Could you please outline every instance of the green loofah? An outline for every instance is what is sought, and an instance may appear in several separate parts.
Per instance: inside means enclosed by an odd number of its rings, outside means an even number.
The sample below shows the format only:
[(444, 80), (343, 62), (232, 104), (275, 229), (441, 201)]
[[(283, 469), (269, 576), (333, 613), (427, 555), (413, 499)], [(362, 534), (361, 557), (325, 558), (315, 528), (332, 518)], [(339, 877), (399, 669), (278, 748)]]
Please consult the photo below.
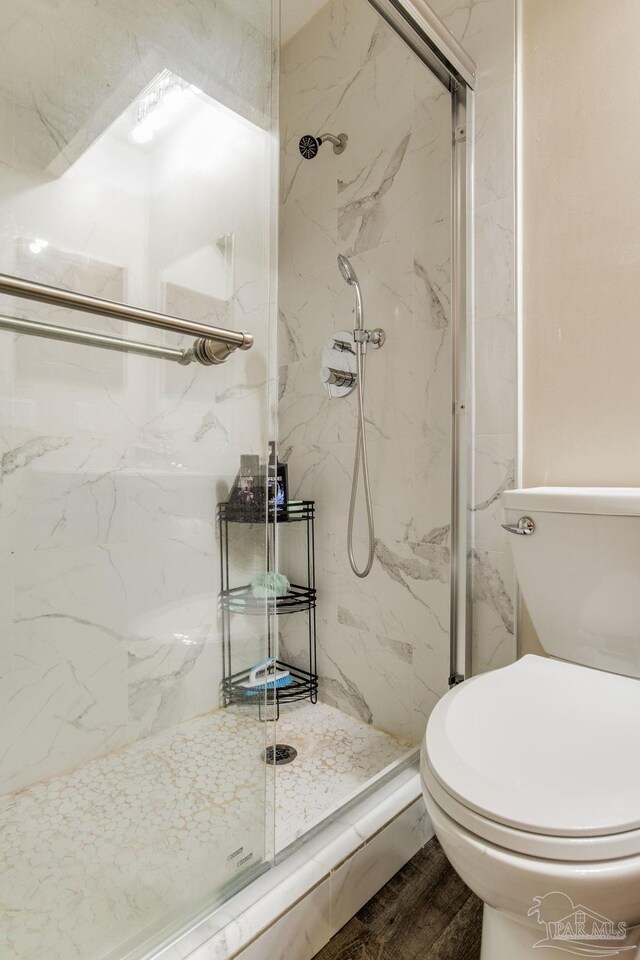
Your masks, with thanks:
[(251, 587), (253, 595), (258, 598), (269, 598), (278, 597), (286, 595), (290, 587), (290, 583), (286, 576), (276, 572), (269, 572), (256, 576), (251, 583)]

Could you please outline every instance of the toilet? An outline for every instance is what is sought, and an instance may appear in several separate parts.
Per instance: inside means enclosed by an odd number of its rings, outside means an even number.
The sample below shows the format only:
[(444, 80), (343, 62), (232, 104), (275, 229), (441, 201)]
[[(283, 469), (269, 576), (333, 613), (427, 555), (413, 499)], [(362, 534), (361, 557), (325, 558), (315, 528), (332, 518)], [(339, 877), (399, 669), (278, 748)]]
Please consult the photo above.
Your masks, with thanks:
[(558, 488), (544, 487), (504, 492), (503, 507), (520, 587), (546, 656), (527, 655), (513, 664), (462, 682), (441, 699), (430, 718), (422, 747), (421, 770), (423, 794), (438, 839), (455, 870), (484, 903), (481, 960), (541, 960), (562, 955), (640, 958), (640, 593), (640, 488)]

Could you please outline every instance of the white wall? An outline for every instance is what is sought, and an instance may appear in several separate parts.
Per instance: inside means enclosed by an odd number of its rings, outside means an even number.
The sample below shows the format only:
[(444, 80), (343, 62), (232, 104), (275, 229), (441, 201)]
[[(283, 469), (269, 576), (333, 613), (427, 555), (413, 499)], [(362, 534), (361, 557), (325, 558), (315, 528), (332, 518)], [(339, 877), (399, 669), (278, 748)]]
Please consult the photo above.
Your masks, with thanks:
[[(611, 0), (606, 4), (593, 0), (523, 0), (522, 52), (523, 66), (524, 462), (525, 484), (638, 486), (640, 455), (636, 438), (640, 391), (637, 364), (640, 336), (638, 321), (638, 280), (640, 201), (637, 182), (640, 139), (636, 118), (640, 101), (637, 40), (640, 25), (640, 9), (630, 0)], [(524, 639), (527, 649), (535, 648), (535, 633), (529, 628)]]

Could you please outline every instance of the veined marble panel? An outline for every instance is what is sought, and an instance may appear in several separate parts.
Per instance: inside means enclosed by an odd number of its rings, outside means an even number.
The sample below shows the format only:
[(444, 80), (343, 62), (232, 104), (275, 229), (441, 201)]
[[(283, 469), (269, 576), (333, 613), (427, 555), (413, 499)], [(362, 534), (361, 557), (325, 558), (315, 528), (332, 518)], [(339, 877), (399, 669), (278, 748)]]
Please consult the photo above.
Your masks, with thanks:
[(506, 78), (512, 77), (515, 72), (515, 32), (516, 10), (514, 0), (431, 0), (431, 7), (475, 61), (478, 69), (479, 85), (484, 89)]
[(473, 623), (474, 671), (478, 673), (506, 665), (514, 660), (515, 622), (514, 598), (515, 594), (515, 572), (510, 551), (486, 551), (478, 548), (472, 553), (472, 568), (474, 604)]
[(337, 0), (337, 10), (338, 32), (337, 36), (339, 80), (349, 80), (371, 61), (391, 47), (395, 47), (405, 53), (402, 41), (387, 26), (370, 6), (357, 0)]
[(475, 530), (475, 542), (479, 550), (510, 552), (509, 536), (500, 526), (504, 521), (504, 513), (501, 501), (501, 496), (504, 490), (511, 489), (515, 483), (516, 440), (513, 434), (476, 435), (475, 442), (475, 491), (476, 499), (472, 507)]
[[(337, 4), (338, 81), (293, 116), (283, 110), (283, 251), (293, 246), (305, 279), (290, 283), (290, 263), (285, 259), (283, 310), (287, 339), (280, 385), (279, 436), (295, 496), (316, 499), (320, 697), (370, 724), (410, 737), (421, 736), (429, 709), (448, 681), (451, 365), (449, 328), (451, 313), (451, 111), (448, 93), (415, 60), (389, 28), (363, 1), (341, 0)], [(341, 280), (333, 259), (338, 251), (348, 254), (362, 284), (367, 327), (381, 326), (388, 336), (382, 351), (368, 350), (365, 411), (377, 536), (375, 565), (367, 580), (356, 579), (347, 562), (346, 532), (357, 422), (355, 393), (343, 400), (328, 401), (318, 381), (321, 348), (328, 332), (350, 327), (353, 292)], [(332, 188), (337, 201), (334, 243), (319, 238), (316, 223), (305, 236), (289, 224), (294, 203), (318, 205), (320, 191), (328, 199)], [(349, 145), (342, 156), (325, 155), (305, 164), (296, 153), (301, 127), (349, 133)], [(280, 627), (282, 649), (288, 657), (306, 656), (306, 633), (290, 621)], [(366, 556), (363, 497), (357, 493), (356, 555)], [(306, 50), (326, 43), (317, 21), (304, 27)], [(299, 559), (283, 541), (279, 561), (294, 566)], [(419, 662), (425, 689), (416, 688), (416, 648), (425, 651)], [(302, 306), (288, 307), (294, 290)]]
[(515, 202), (513, 196), (484, 205), (477, 210), (475, 220), (475, 236), (476, 248), (475, 267), (476, 285), (475, 314), (477, 322), (496, 317), (513, 314), (515, 310), (515, 257), (514, 253), (515, 233)]
[[(2, 99), (21, 108), (20, 132), (27, 142), (38, 144), (40, 171), (53, 167), (58, 175), (68, 168), (148, 86), (166, 67), (227, 105), (263, 122), (269, 111), (269, 96), (270, 20), (255, 27), (255, 16), (246, 18), (240, 5), (209, 4), (203, 0), (192, 0), (186, 5), (164, 0), (160, 8), (141, 3), (131, 7), (117, 0), (78, 13), (73, 0), (55, 4), (30, 5), (29, 16), (4, 7), (0, 21), (1, 48), (0, 93)], [(33, 119), (29, 130), (26, 120), (28, 114)]]
[[(191, 167), (169, 136), (154, 157), (129, 141), (129, 129), (112, 132), (61, 177), (43, 173), (49, 153), (61, 151), (69, 161), (81, 141), (65, 139), (89, 101), (104, 94), (95, 85), (102, 45), (90, 44), (95, 68), (79, 79), (73, 68), (83, 54), (62, 44), (51, 57), (50, 38), (62, 29), (77, 42), (88, 22), (75, 11), (73, 32), (65, 24), (71, 3), (56, 7), (56, 23), (47, 34), (48, 10), (18, 20), (4, 10), (3, 70), (31, 35), (22, 68), (39, 48), (42, 53), (27, 105), (3, 101), (0, 75), (0, 109), (19, 152), (39, 110), (31, 156), (13, 152), (0, 177), (5, 263), (9, 272), (109, 299), (146, 304), (170, 314), (253, 331), (257, 345), (220, 368), (182, 367), (148, 358), (4, 334), (0, 372), (0, 559), (4, 574), (0, 594), (0, 710), (2, 717), (0, 780), (5, 790), (21, 788), (219, 706), (220, 636), (216, 599), (220, 572), (215, 512), (217, 502), (227, 498), (243, 453), (265, 453), (269, 422), (269, 265), (264, 232), (255, 226), (268, 184), (257, 177), (269, 137), (240, 119), (238, 149), (251, 145), (237, 166), (223, 172), (225, 199), (211, 212), (211, 195), (219, 180), (202, 181), (197, 158), (208, 155), (206, 142), (192, 142)], [(30, 303), (28, 316), (157, 343), (186, 343), (182, 338), (133, 325)], [(233, 234), (233, 255), (220, 285), (228, 299), (205, 294), (197, 268), (193, 270), (193, 290), (182, 257), (195, 249), (206, 258), (209, 243)], [(240, 584), (264, 566), (264, 531), (252, 542), (244, 539), (231, 564)], [(225, 16), (238, 22), (239, 12), (206, 5), (205, 31), (195, 2), (181, 10), (201, 43), (209, 27), (221, 32)], [(252, 664), (264, 658), (262, 621), (237, 623), (238, 655)], [(252, 57), (251, 29), (235, 64), (239, 74), (248, 68), (263, 93), (265, 64)], [(122, 48), (121, 19), (136, 18), (149, 29), (148, 10), (123, 11), (112, 39), (116, 73)], [(173, 0), (167, 0), (157, 41), (176, 25)], [(131, 84), (159, 66), (149, 61), (138, 71), (139, 49), (132, 58)], [(58, 100), (44, 97), (41, 84), (62, 73)], [(77, 111), (66, 117), (66, 98), (78, 94)], [(183, 55), (191, 43), (185, 33), (174, 38)], [(107, 23), (118, 3), (94, 15)], [(196, 81), (199, 53), (193, 48), (191, 80)], [(24, 316), (25, 303), (15, 301), (6, 308)], [(235, 47), (229, 35), (226, 56)]]
[[(380, 635), (412, 644), (420, 643), (426, 633), (447, 640), (448, 634), (449, 599), (448, 592), (449, 569), (447, 551), (432, 544), (398, 542), (387, 544), (379, 540), (376, 544), (376, 557), (373, 568), (366, 581), (357, 580), (349, 571), (344, 538), (334, 535), (330, 539), (332, 551), (331, 556), (337, 577), (338, 618), (347, 624), (370, 630)], [(359, 556), (366, 556), (366, 542), (360, 539), (354, 543)]]
[(281, 366), (306, 359), (318, 359), (336, 327), (335, 323), (340, 316), (344, 316), (344, 323), (347, 328), (351, 322), (350, 309), (352, 303), (349, 291), (334, 262), (320, 275), (316, 273), (311, 276), (306, 276), (281, 285), (279, 291), (279, 313), (278, 358)]
[(323, 701), (344, 710), (365, 723), (411, 742), (412, 730), (411, 698), (406, 695), (411, 688), (413, 669), (413, 648), (409, 642), (376, 635), (368, 623), (362, 630), (358, 626), (360, 621), (338, 605), (338, 624), (323, 626), (320, 632), (318, 655), (318, 667), (320, 675), (320, 695)]
[(517, 350), (517, 323), (515, 315), (495, 317), (478, 322), (476, 326), (475, 374), (476, 386), (475, 426), (478, 436), (515, 434), (517, 426), (517, 371), (514, 361)]
[(336, 245), (337, 213), (335, 187), (333, 180), (326, 180), (312, 191), (288, 202), (281, 210), (280, 231), (280, 277), (282, 283), (324, 271), (336, 263)]
[[(281, 58), (281, 103), (280, 108), (283, 115), (292, 117), (305, 110), (325, 93), (335, 87), (338, 77), (337, 34), (337, 13), (336, 6), (332, 1), (325, 4), (315, 16), (313, 25), (308, 24), (283, 47)], [(320, 133), (325, 131), (306, 130), (300, 132)]]
[(514, 116), (515, 112), (515, 77), (509, 76), (502, 81), (491, 86), (487, 89), (481, 88), (476, 97), (475, 162), (475, 198), (477, 206), (507, 197), (514, 192), (515, 136)]

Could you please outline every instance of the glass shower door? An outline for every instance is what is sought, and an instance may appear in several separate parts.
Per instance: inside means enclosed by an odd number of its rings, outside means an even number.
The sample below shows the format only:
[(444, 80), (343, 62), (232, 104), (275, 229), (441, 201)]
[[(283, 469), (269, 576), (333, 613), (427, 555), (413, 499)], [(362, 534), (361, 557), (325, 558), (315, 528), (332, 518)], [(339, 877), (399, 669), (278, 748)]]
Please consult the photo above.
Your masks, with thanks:
[[(272, 146), (272, 14), (269, 0), (213, 4), (209, 0), (81, 3), (71, 0), (17, 0), (0, 11), (0, 273), (253, 335), (256, 343), (219, 366), (206, 367), (7, 332), (1, 317), (20, 318), (184, 350), (192, 339), (118, 320), (0, 295), (0, 777), (0, 954), (8, 960), (97, 960), (143, 949), (247, 881), (272, 855), (270, 772), (263, 760), (267, 727), (258, 721), (258, 696), (244, 708), (222, 709), (223, 652), (220, 604), (221, 569), (217, 507), (232, 495), (242, 455), (265, 459), (270, 422)], [(246, 526), (230, 560), (236, 582), (249, 584), (265, 567), (265, 516)], [(233, 661), (249, 668), (266, 657), (267, 618), (265, 609), (238, 620)]]

